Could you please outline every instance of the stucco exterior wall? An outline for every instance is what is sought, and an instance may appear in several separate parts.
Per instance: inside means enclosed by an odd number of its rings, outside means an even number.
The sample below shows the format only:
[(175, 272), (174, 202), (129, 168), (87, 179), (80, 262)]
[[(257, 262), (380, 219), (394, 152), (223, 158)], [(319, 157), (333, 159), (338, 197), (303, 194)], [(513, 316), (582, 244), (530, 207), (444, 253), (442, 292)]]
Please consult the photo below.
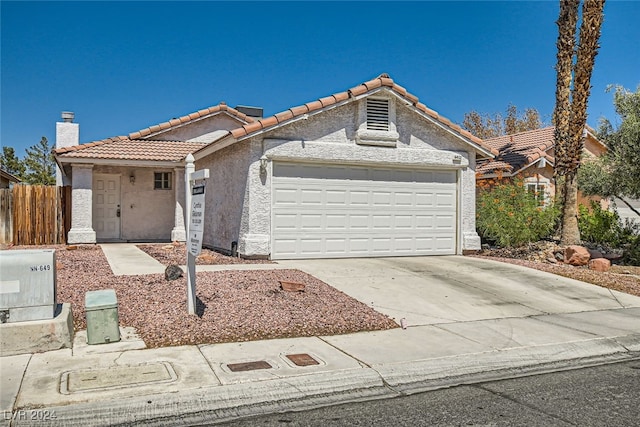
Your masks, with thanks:
[(267, 138), (281, 139), (317, 141), (332, 143), (348, 143), (355, 140), (357, 116), (357, 103), (350, 103), (315, 115), (311, 115), (306, 119), (301, 119), (287, 126), (273, 131), (268, 134)]
[[(121, 211), (121, 239), (136, 241), (170, 241), (172, 228), (174, 228), (175, 204), (174, 186), (169, 190), (154, 190), (154, 172), (168, 172), (175, 173), (174, 169), (160, 168), (142, 168), (126, 167), (96, 166), (93, 172), (97, 174), (113, 174), (120, 175), (121, 191), (120, 197)], [(130, 178), (133, 174), (136, 180), (132, 183)]]
[(71, 228), (67, 235), (67, 243), (71, 244), (82, 243), (96, 243), (96, 234), (92, 226), (92, 204), (93, 172), (93, 165), (87, 164), (75, 164), (72, 168), (72, 213)]
[(195, 162), (197, 170), (208, 168), (210, 172), (210, 177), (206, 183), (205, 207), (206, 219), (203, 235), (203, 246), (231, 251), (232, 242), (238, 242), (239, 238), (244, 207), (249, 205), (249, 194), (246, 190), (247, 180), (250, 173), (249, 169), (250, 163), (250, 141), (245, 141), (233, 145)]

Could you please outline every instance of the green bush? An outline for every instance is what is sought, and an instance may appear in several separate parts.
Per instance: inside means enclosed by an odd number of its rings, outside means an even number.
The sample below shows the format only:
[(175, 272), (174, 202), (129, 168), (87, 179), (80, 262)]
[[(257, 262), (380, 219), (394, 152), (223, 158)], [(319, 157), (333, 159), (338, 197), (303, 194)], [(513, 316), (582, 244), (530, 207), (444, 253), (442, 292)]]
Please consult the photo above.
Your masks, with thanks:
[(608, 246), (614, 248), (618, 248), (622, 244), (623, 232), (623, 228), (620, 223), (619, 215), (614, 211), (604, 210), (597, 201), (590, 201), (590, 209), (584, 205), (579, 206), (579, 213), (578, 224), (582, 241)]
[(624, 249), (622, 262), (626, 265), (640, 266), (640, 235), (631, 236), (628, 240), (628, 243), (624, 245)]
[(477, 225), (478, 231), (483, 238), (494, 242), (504, 247), (517, 246), (530, 242), (534, 242), (551, 235), (554, 230), (559, 214), (558, 208), (551, 203), (544, 207), (537, 194), (527, 191), (522, 179), (518, 179), (512, 183), (508, 182), (499, 184), (489, 189), (481, 189), (477, 198)]

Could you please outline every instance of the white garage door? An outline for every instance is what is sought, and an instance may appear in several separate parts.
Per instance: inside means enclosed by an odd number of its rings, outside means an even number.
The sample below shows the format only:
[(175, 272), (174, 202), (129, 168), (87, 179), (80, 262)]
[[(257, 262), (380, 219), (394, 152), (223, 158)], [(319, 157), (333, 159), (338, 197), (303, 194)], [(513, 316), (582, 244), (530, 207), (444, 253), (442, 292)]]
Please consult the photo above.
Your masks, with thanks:
[(274, 163), (272, 195), (272, 259), (396, 256), (449, 254), (456, 254), (456, 209), (456, 171), (417, 170), (368, 167), (301, 164), (289, 163)]

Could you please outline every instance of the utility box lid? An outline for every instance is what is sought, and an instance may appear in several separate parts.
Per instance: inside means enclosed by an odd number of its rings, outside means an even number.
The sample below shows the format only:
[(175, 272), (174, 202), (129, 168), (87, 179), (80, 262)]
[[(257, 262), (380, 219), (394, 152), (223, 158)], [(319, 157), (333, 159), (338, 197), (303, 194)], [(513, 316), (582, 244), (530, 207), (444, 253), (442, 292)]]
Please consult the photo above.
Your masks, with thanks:
[(107, 290), (90, 291), (85, 294), (85, 310), (87, 311), (109, 309), (113, 308), (117, 308), (117, 299), (116, 294), (114, 289), (105, 289)]

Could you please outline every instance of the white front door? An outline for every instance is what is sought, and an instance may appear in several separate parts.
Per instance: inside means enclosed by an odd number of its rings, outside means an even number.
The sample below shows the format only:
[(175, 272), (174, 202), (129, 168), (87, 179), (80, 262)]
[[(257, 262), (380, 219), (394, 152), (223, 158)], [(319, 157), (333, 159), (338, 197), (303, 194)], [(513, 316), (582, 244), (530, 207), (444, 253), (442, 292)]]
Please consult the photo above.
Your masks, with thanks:
[(93, 227), (96, 233), (96, 239), (120, 239), (120, 213), (121, 209), (120, 202), (120, 175), (108, 174), (93, 174), (93, 204), (92, 208), (93, 216)]
[(272, 236), (271, 255), (272, 259), (363, 257), (455, 254), (457, 238), (457, 176), (454, 170), (429, 170), (355, 166), (298, 164), (275, 162), (274, 166), (272, 194)]

